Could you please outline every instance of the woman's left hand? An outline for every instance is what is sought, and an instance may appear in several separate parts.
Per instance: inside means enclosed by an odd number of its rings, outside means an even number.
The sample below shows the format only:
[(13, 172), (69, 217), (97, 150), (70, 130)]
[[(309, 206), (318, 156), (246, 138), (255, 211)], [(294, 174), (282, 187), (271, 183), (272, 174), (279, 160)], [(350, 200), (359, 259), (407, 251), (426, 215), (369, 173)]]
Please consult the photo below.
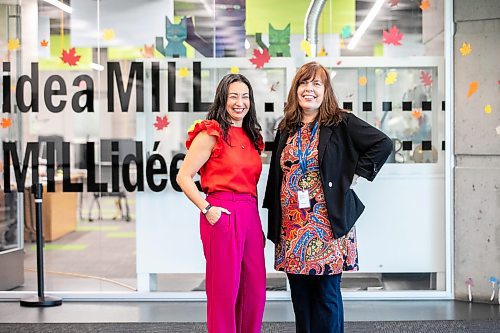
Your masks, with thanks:
[(205, 216), (207, 220), (211, 225), (215, 225), (219, 220), (222, 214), (222, 213), (231, 214), (228, 210), (222, 207), (212, 206), (205, 215)]
[(352, 182), (350, 187), (352, 188), (357, 184), (357, 180), (359, 177), (359, 175), (355, 174), (354, 174)]

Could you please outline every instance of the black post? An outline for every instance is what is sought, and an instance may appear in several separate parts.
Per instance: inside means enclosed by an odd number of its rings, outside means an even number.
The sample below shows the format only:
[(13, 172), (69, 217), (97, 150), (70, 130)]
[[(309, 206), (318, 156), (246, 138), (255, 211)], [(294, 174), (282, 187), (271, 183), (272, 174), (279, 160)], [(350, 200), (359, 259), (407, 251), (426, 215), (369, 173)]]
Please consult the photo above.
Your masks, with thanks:
[(20, 301), (20, 306), (33, 307), (44, 307), (57, 306), (62, 304), (62, 299), (57, 297), (49, 296), (44, 295), (44, 275), (43, 252), (44, 241), (43, 241), (42, 218), (42, 202), (43, 184), (34, 184), (32, 187), (32, 192), (35, 198), (36, 222), (36, 236), (37, 258), (37, 275), (38, 295), (27, 298)]

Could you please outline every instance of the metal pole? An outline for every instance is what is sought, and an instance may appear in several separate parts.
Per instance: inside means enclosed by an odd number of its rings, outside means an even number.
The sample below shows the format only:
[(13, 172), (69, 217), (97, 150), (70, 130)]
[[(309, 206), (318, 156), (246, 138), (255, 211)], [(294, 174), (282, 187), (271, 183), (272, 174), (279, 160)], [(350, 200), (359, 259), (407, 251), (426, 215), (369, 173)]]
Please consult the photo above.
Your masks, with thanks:
[(43, 188), (42, 184), (34, 184), (32, 190), (34, 191), (35, 203), (36, 225), (37, 264), (37, 276), (38, 296), (43, 298), (44, 292), (44, 273), (43, 250), (44, 244), (42, 230), (42, 198)]
[(39, 183), (32, 186), (32, 192), (35, 198), (36, 222), (36, 236), (37, 258), (37, 280), (38, 292), (37, 296), (33, 296), (20, 301), (20, 306), (33, 307), (44, 307), (57, 306), (62, 304), (61, 298), (44, 295), (44, 274), (43, 251), (44, 242), (43, 237), (43, 229), (42, 203), (43, 185)]

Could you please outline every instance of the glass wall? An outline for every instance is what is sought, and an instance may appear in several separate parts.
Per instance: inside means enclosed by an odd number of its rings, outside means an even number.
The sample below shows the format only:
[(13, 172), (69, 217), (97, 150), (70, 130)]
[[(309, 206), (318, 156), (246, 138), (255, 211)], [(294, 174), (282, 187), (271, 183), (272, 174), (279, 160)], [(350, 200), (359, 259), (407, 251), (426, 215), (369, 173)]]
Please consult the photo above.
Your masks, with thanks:
[[(90, 292), (182, 292), (185, 297), (204, 297), (204, 261), (196, 209), (182, 193), (174, 178), (185, 155), (186, 130), (198, 119), (204, 119), (218, 82), (226, 73), (242, 73), (252, 82), (259, 122), (262, 126), (266, 149), (261, 156), (264, 166), (259, 188), (259, 200), (263, 197), (275, 129), (280, 120), (293, 75), (301, 65), (314, 59), (328, 67), (340, 105), (385, 132), (394, 141), (394, 151), (374, 183), (360, 181), (355, 190), (368, 208), (357, 223), (360, 271), (344, 274), (343, 287), (353, 295), (381, 291), (429, 292), (450, 290), (446, 283), (445, 211), (444, 24), (444, 1), (328, 0), (321, 1), (209, 0), (106, 0), (51, 1), (29, 0), (0, 6), (0, 51), (3, 55), (3, 117), (1, 132), (3, 143), (15, 142), (19, 157), (8, 155), (11, 193), (1, 193), (0, 204), (5, 207), (5, 222), (0, 222), (0, 251), (25, 249), (21, 264), (24, 280), (2, 290), (27, 291), (36, 290), (36, 260), (34, 244), (33, 198), (29, 191), (20, 191), (22, 180), (15, 177), (27, 155), (38, 164), (38, 179), (33, 178), (33, 169), (27, 168), (25, 184), (40, 180), (44, 185), (44, 219), (46, 290), (70, 293)], [(285, 275), (273, 270), (274, 245), (268, 241), (265, 247), (269, 297), (288, 297)], [(267, 210), (261, 209), (263, 229), (267, 230)], [(11, 90), (5, 86), (10, 74)]]

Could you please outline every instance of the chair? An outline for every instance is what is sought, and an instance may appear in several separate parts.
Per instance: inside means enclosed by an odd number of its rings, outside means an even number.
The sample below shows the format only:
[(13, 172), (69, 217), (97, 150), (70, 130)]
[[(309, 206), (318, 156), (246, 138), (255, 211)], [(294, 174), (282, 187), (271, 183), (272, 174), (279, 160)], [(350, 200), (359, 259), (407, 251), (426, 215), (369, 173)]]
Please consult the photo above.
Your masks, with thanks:
[(54, 144), (55, 156), (55, 167), (58, 168), (62, 167), (63, 161), (62, 155), (63, 149), (63, 143), (64, 139), (62, 136), (56, 135), (51, 135), (47, 136), (39, 136), (38, 139), (39, 142), (42, 143), (40, 151), (41, 152), (41, 156), (43, 159), (47, 159), (47, 142), (53, 142)]
[[(118, 192), (114, 192), (110, 189), (112, 177), (111, 152), (111, 142), (114, 141), (118, 142), (119, 146), (119, 159), (120, 163), (118, 173), (122, 168), (121, 163), (126, 155), (131, 153), (135, 154), (135, 142), (130, 139), (101, 139), (100, 146), (100, 153), (101, 159), (100, 164), (96, 164), (98, 174), (100, 169), (100, 182), (108, 183), (108, 192), (95, 192), (89, 208), (89, 214), (88, 218), (90, 223), (94, 220), (91, 215), (94, 204), (97, 204), (98, 210), (98, 219), (102, 221), (102, 217), (100, 201), (101, 198), (117, 198), (117, 205), (122, 219), (128, 222), (132, 220), (129, 213), (130, 211), (126, 192), (124, 189), (121, 177), (120, 176), (119, 190)], [(124, 211), (122, 204), (122, 199), (126, 210)], [(117, 217), (112, 218), (117, 220)]]

